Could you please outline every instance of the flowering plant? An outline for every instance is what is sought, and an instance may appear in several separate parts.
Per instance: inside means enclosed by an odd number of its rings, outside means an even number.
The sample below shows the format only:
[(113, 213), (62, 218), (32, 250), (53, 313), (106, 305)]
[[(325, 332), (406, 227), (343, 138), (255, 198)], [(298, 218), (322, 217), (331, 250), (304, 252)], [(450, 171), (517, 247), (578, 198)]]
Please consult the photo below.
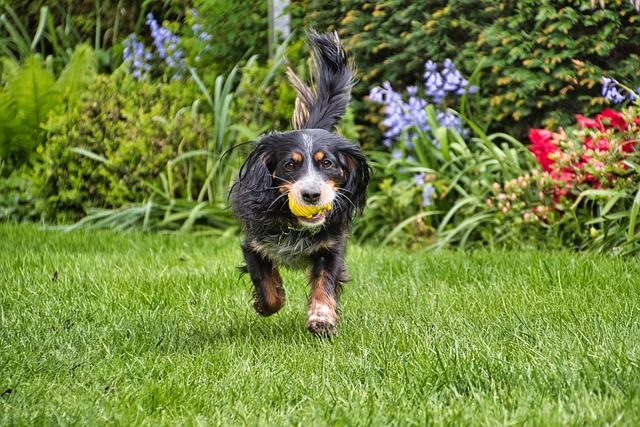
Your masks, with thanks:
[(487, 212), (484, 203), (493, 180), (511, 175), (512, 170), (522, 171), (523, 165), (533, 159), (522, 155), (527, 150), (520, 142), (503, 133), (487, 135), (483, 129), (466, 116), (446, 108), (446, 96), (463, 96), (460, 105), (464, 105), (464, 95), (478, 90), (457, 72), (450, 61), (445, 61), (441, 70), (430, 61), (425, 64), (425, 84), (408, 87), (404, 95), (394, 91), (389, 83), (373, 89), (369, 96), (372, 101), (383, 104), (384, 119), (381, 123), (386, 129), (384, 143), (391, 151), (368, 153), (376, 170), (377, 190), (369, 199), (364, 219), (356, 224), (355, 233), (362, 238), (381, 237), (383, 244), (391, 241), (408, 245), (431, 243), (433, 248), (445, 246), (455, 243), (463, 247), (469, 243), (474, 244), (493, 229), (495, 215)]
[[(392, 159), (404, 159), (410, 164), (415, 162), (419, 166), (434, 167), (426, 160), (425, 151), (417, 146), (430, 133), (435, 133), (437, 128), (451, 129), (467, 137), (469, 132), (462, 128), (461, 118), (452, 111), (444, 108), (427, 107), (433, 105), (441, 105), (447, 100), (447, 96), (461, 96), (467, 93), (474, 93), (479, 89), (462, 76), (450, 59), (446, 59), (439, 71), (437, 64), (430, 60), (425, 63), (424, 81), (422, 85), (414, 85), (406, 88), (406, 96), (394, 91), (389, 82), (384, 82), (381, 87), (375, 87), (370, 91), (369, 98), (372, 102), (382, 104), (385, 117), (380, 123), (385, 128), (383, 144), (392, 150)], [(419, 191), (422, 207), (432, 206), (436, 191), (433, 181), (436, 176), (425, 171), (418, 170), (413, 172), (413, 182)], [(430, 138), (431, 148), (441, 150), (440, 139)]]
[[(603, 96), (617, 103), (622, 97), (636, 102), (618, 112), (607, 108), (593, 118), (587, 118), (580, 114), (576, 116), (577, 127), (566, 130), (562, 128), (555, 132), (543, 129), (531, 129), (529, 134), (530, 148), (539, 166), (505, 183), (493, 183), (493, 196), (485, 200), (488, 208), (496, 210), (501, 224), (521, 224), (533, 223), (547, 230), (553, 229), (555, 233), (572, 234), (571, 241), (581, 247), (607, 240), (607, 247), (611, 247), (612, 239), (604, 239), (603, 234), (611, 233), (611, 221), (634, 219), (624, 225), (627, 242), (635, 238), (635, 216), (627, 215), (633, 208), (637, 214), (640, 201), (634, 199), (640, 184), (640, 154), (637, 142), (640, 135), (640, 106), (634, 93), (628, 89), (626, 96), (614, 86), (618, 82), (604, 78)], [(570, 233), (566, 232), (568, 226), (574, 230)]]
[[(171, 80), (182, 80), (188, 73), (188, 59), (185, 50), (185, 42), (167, 26), (160, 26), (153, 15), (149, 12), (146, 23), (151, 33), (152, 48), (146, 47), (136, 34), (132, 34), (123, 41), (123, 60), (128, 61), (128, 70), (135, 79), (146, 80), (151, 72), (161, 73), (169, 73)], [(202, 24), (194, 23), (191, 27), (193, 42), (197, 44), (197, 53), (192, 59), (193, 64), (200, 62), (200, 52), (205, 52), (211, 49), (210, 43), (212, 36), (203, 30)], [(192, 9), (188, 12), (191, 19), (198, 19), (198, 12)]]

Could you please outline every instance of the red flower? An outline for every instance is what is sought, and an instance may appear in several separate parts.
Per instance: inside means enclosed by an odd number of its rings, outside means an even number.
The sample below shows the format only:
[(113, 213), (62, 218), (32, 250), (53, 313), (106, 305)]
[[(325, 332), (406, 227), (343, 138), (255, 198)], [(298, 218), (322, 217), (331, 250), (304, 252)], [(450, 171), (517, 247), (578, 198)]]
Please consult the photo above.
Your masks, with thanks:
[(635, 148), (636, 140), (623, 140), (625, 141), (621, 141), (620, 146), (621, 150), (625, 153), (631, 153), (635, 151)]
[(529, 138), (532, 144), (529, 148), (534, 154), (537, 160), (541, 164), (543, 171), (550, 172), (553, 168), (555, 161), (549, 158), (549, 154), (561, 151), (551, 140), (553, 133), (550, 131), (543, 129), (530, 129)]
[(608, 108), (596, 116), (596, 120), (610, 128), (618, 128), (618, 130), (624, 130), (626, 126), (626, 122), (623, 115)]
[(577, 114), (576, 117), (578, 124), (581, 128), (584, 128), (597, 129), (604, 132), (604, 128), (602, 124), (599, 120), (595, 119), (587, 118), (580, 114)]
[(593, 138), (589, 137), (584, 139), (584, 146), (588, 149), (601, 152), (606, 151), (608, 151), (609, 147), (608, 144), (608, 140), (605, 138), (599, 138), (594, 143)]

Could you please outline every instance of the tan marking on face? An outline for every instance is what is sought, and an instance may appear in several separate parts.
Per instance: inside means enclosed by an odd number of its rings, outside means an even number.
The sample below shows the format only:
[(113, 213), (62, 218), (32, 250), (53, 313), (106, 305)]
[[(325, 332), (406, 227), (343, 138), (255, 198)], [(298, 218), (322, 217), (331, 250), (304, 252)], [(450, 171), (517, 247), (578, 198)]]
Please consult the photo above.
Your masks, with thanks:
[(317, 151), (314, 155), (313, 157), (316, 162), (320, 162), (325, 157), (325, 153), (321, 151)]
[(303, 158), (302, 154), (298, 152), (294, 152), (291, 157), (294, 162), (302, 162)]
[(291, 184), (288, 182), (284, 182), (278, 187), (278, 191), (283, 194), (290, 192), (291, 188)]

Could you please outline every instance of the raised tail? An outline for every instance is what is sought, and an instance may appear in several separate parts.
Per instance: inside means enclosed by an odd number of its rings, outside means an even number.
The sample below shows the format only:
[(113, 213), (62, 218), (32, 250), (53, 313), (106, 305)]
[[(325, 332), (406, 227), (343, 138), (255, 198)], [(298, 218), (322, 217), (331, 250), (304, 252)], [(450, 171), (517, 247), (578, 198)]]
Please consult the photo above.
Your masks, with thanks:
[(314, 85), (310, 88), (304, 84), (290, 67), (287, 71), (287, 76), (297, 92), (294, 113), (292, 120), (293, 128), (297, 130), (302, 129), (323, 129), (332, 132), (345, 113), (351, 96), (351, 90), (355, 81), (355, 69), (352, 59), (348, 57), (335, 31), (319, 34), (312, 29), (308, 33), (308, 42), (312, 55), (310, 69)]

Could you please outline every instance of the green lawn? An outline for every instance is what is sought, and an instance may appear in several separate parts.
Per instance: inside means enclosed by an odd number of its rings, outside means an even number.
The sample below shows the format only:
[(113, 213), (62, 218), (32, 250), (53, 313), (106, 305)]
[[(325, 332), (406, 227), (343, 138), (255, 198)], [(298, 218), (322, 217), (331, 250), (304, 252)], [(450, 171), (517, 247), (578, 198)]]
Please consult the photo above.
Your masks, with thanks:
[(312, 338), (305, 329), (306, 286), (304, 273), (287, 272), (283, 275), (288, 293), (288, 305), (273, 318), (263, 319), (252, 313), (248, 277), (240, 279), (236, 267), (242, 261), (237, 238), (119, 234), (104, 232), (40, 232), (35, 226), (0, 227), (0, 425), (292, 425), (401, 425), (640, 425), (640, 263), (635, 259), (543, 252), (407, 252), (392, 248), (350, 247), (347, 261), (352, 279), (341, 298), (342, 316), (338, 338), (331, 341)]

